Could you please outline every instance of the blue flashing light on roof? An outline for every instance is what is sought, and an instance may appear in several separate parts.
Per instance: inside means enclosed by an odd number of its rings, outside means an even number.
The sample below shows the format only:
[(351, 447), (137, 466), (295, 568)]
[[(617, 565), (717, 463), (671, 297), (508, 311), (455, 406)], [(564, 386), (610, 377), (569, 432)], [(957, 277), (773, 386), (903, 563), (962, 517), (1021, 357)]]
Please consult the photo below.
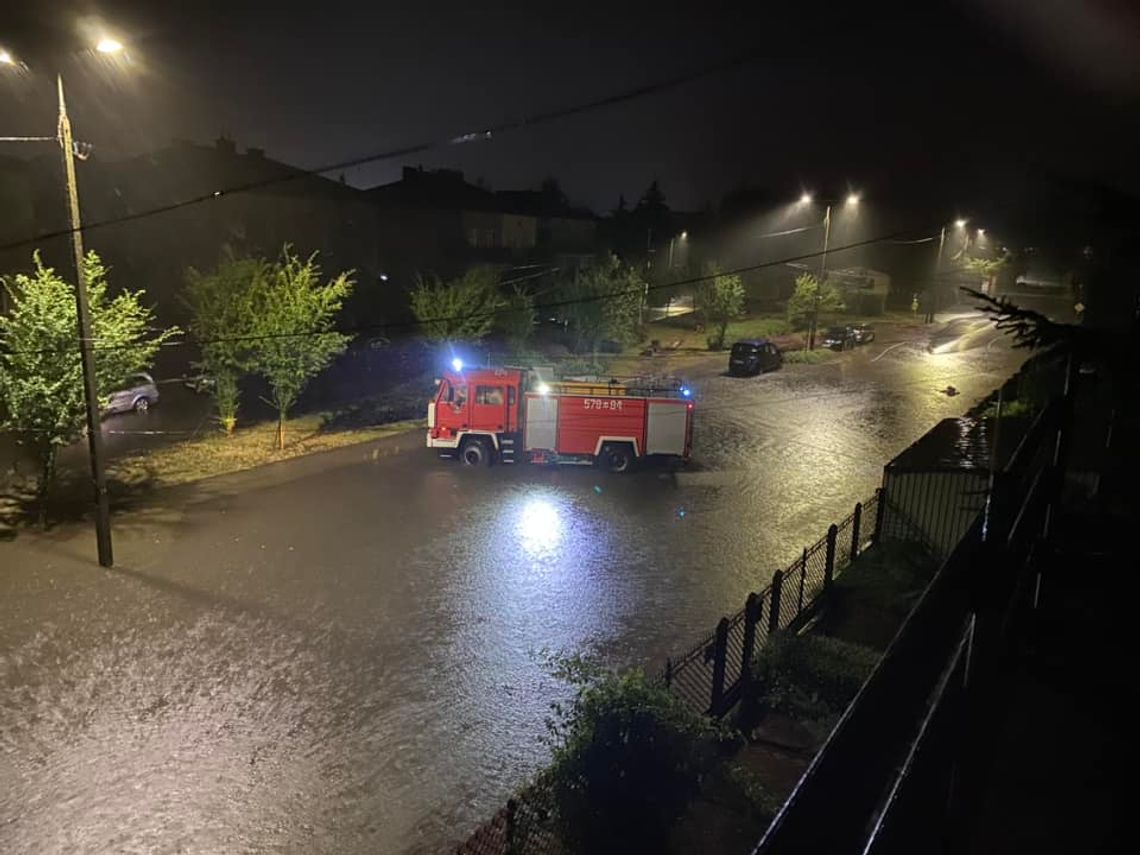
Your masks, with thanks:
[(451, 365), (452, 369), (456, 372), (461, 372), (464, 366), (463, 360), (457, 357), (451, 360)]

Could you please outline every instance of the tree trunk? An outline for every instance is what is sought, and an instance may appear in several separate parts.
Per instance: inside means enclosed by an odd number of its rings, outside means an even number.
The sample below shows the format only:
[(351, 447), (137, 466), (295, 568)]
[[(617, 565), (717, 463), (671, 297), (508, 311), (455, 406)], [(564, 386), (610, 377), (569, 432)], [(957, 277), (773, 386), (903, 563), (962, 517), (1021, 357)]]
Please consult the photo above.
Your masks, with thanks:
[(47, 515), (54, 479), (54, 471), (57, 448), (55, 444), (49, 442), (45, 449), (41, 449), (40, 458), (41, 467), (37, 484), (38, 522), (41, 528), (47, 528)]
[(278, 450), (283, 450), (285, 446), (284, 442), (285, 422), (286, 414), (284, 410), (279, 410), (278, 416), (277, 433), (277, 446)]

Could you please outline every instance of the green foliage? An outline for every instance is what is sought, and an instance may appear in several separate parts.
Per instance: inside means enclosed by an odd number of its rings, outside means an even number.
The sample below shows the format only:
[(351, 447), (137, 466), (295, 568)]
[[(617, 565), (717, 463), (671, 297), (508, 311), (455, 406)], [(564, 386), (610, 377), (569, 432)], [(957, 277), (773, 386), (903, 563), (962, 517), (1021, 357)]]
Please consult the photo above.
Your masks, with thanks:
[(723, 348), (729, 322), (743, 314), (745, 303), (745, 291), (739, 275), (722, 273), (717, 267), (711, 266), (707, 273), (712, 277), (707, 279), (702, 286), (699, 299), (699, 304), (704, 315), (713, 328), (713, 333), (708, 337), (707, 342), (710, 350), (719, 350)]
[(575, 695), (568, 704), (552, 704), (553, 715), (547, 722), (554, 762), (541, 779), (552, 795), (560, 834), (574, 851), (597, 853), (663, 850), (671, 827), (700, 789), (703, 774), (712, 766), (721, 743), (729, 737), (729, 731), (690, 710), (660, 682), (636, 670), (616, 675), (580, 658), (556, 658), (551, 661), (551, 672), (574, 687)]
[(498, 317), (498, 327), (513, 350), (517, 352), (526, 347), (533, 333), (537, 319), (534, 307), (534, 298), (520, 286), (516, 284), (505, 301), (505, 308)]
[[(424, 336), (434, 342), (478, 342), (490, 333), (495, 324), (497, 314), (507, 305), (499, 293), (499, 273), (486, 267), (469, 269), (463, 276), (445, 283), (436, 276), (420, 277), (410, 295), (410, 306)], [(519, 318), (526, 314), (520, 310)]]
[(825, 279), (821, 282), (815, 275), (804, 273), (797, 277), (794, 291), (787, 304), (787, 316), (795, 329), (806, 329), (822, 315), (839, 312), (844, 309), (843, 295), (833, 282)]
[(602, 341), (613, 341), (623, 345), (636, 344), (641, 338), (641, 312), (646, 286), (645, 281), (635, 269), (623, 263), (612, 254), (579, 271), (572, 279), (566, 280), (559, 289), (557, 302), (565, 304), (562, 310), (576, 337), (576, 350), (596, 352)]
[(981, 258), (967, 258), (964, 263), (964, 268), (968, 271), (977, 275), (987, 280), (997, 275), (1009, 262), (1008, 255), (1003, 257), (991, 259)]
[(864, 553), (835, 580), (821, 623), (821, 631), (856, 643), (880, 649), (885, 648), (937, 569), (939, 563), (919, 542), (891, 541), (876, 545)]
[(792, 326), (785, 317), (758, 316), (729, 323), (727, 339), (736, 340), (747, 338), (771, 338), (786, 335), (793, 331)]
[(278, 412), (278, 447), (284, 446), (284, 424), (289, 411), (310, 379), (329, 364), (332, 358), (344, 351), (351, 336), (332, 331), (336, 315), (355, 284), (347, 272), (322, 285), (315, 254), (304, 260), (295, 256), (286, 245), (280, 260), (253, 295), (254, 321), (251, 328), (251, 365), (270, 385), (270, 402)]
[(190, 329), (200, 347), (201, 361), (195, 366), (214, 382), (211, 391), (219, 423), (227, 433), (231, 433), (236, 425), (239, 403), (238, 380), (248, 371), (250, 360), (250, 335), (255, 325), (255, 302), (273, 271), (271, 265), (263, 259), (227, 257), (210, 273), (202, 273), (193, 268), (187, 269), (184, 301), (191, 313)]
[(834, 638), (815, 634), (797, 635), (782, 633), (769, 640), (754, 663), (750, 705), (757, 705), (796, 718), (820, 739), (826, 736), (839, 716), (854, 697), (878, 661), (879, 653), (873, 649)]
[(783, 360), (785, 364), (808, 364), (812, 365), (824, 363), (834, 360), (839, 355), (835, 352), (827, 349), (821, 350), (789, 350), (783, 352)]
[(576, 376), (604, 376), (610, 373), (610, 365), (608, 361), (589, 358), (572, 358), (559, 361), (554, 367), (554, 373), (559, 379)]
[[(9, 314), (0, 316), (0, 411), (5, 413), (2, 426), (17, 433), (36, 454), (40, 465), (38, 488), (42, 514), (53, 478), (57, 448), (72, 443), (82, 435), (86, 417), (74, 287), (42, 263), (38, 253), (34, 253), (32, 273), (15, 275), (5, 282), (11, 308)], [(175, 328), (153, 332), (153, 312), (142, 303), (143, 291), (122, 291), (111, 297), (106, 269), (97, 254), (89, 251), (83, 261), (95, 351), (95, 373), (101, 405), (105, 405), (110, 393), (121, 387), (130, 376), (149, 367), (160, 345), (180, 332)]]

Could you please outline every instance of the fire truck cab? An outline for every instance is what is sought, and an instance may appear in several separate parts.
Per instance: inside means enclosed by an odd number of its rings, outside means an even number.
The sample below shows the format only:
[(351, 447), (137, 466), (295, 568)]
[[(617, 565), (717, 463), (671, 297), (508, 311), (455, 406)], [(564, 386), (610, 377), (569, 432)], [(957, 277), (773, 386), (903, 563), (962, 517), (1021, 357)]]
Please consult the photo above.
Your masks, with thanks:
[(638, 460), (652, 455), (687, 460), (691, 453), (693, 404), (688, 390), (677, 378), (607, 378), (586, 377), (559, 381), (546, 377), (541, 369), (517, 368), (450, 370), (439, 379), (436, 394), (428, 406), (427, 446), (458, 458), (468, 465), (512, 464), (517, 462), (602, 465), (613, 471), (625, 472)]

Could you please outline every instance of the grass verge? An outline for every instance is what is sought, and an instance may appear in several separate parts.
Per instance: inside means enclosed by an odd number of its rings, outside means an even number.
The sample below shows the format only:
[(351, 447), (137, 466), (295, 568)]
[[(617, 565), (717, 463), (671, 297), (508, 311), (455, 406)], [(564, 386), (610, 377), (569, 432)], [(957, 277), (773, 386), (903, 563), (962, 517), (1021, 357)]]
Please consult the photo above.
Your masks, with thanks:
[(424, 425), (423, 420), (408, 420), (348, 430), (326, 430), (328, 418), (321, 413), (291, 418), (285, 425), (285, 449), (276, 449), (276, 424), (263, 424), (237, 430), (232, 435), (212, 434), (117, 460), (108, 466), (109, 477), (128, 487), (145, 484), (152, 488), (183, 484), (215, 476), (391, 436)]
[(804, 364), (813, 365), (825, 363), (832, 361), (840, 355), (836, 352), (828, 349), (818, 349), (814, 350), (791, 350), (783, 352), (783, 359), (786, 364)]

